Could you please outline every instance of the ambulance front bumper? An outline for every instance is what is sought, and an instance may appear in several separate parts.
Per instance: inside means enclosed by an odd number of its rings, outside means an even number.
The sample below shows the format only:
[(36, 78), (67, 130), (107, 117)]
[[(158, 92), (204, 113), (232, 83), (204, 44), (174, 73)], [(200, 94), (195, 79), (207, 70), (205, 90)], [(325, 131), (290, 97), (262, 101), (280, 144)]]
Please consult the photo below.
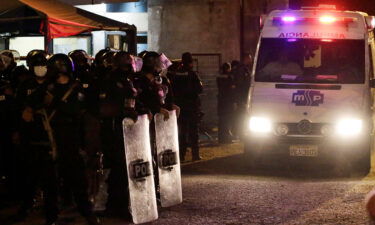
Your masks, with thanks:
[(277, 136), (271, 135), (269, 136), (247, 136), (245, 140), (245, 152), (254, 155), (261, 155), (265, 156), (270, 155), (277, 155), (281, 157), (290, 157), (298, 159), (306, 158), (320, 160), (338, 159), (343, 157), (355, 160), (360, 158), (368, 152), (370, 148), (370, 136), (363, 135), (352, 138), (347, 138), (345, 139), (334, 137), (299, 135), (279, 137)]

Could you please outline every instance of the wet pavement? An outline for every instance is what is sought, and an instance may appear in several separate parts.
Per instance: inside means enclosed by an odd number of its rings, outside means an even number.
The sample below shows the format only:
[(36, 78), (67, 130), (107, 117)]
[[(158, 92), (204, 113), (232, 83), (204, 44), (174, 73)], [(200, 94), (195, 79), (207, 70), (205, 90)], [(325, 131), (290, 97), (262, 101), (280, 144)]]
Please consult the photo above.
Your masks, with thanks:
[[(342, 177), (326, 168), (307, 163), (302, 165), (291, 165), (287, 162), (281, 162), (276, 159), (271, 159), (256, 168), (251, 168), (246, 158), (241, 153), (243, 147), (239, 144), (216, 147), (210, 147), (204, 150), (203, 154), (207, 159), (194, 163), (187, 162), (182, 166), (183, 182), (183, 203), (177, 206), (165, 209), (159, 208), (159, 219), (151, 224), (169, 225), (180, 224), (224, 224), (228, 225), (253, 224), (369, 224), (369, 220), (364, 207), (364, 199), (366, 194), (375, 187), (375, 174), (363, 175), (353, 175), (349, 177)], [(60, 223), (68, 225), (80, 225), (85, 223), (76, 213), (64, 211), (61, 216)], [(36, 210), (29, 219), (23, 223), (17, 223), (31, 225), (43, 223), (41, 210)], [(130, 223), (122, 219), (102, 218), (103, 225), (121, 225)], [(13, 208), (0, 211), (0, 221), (13, 212)]]

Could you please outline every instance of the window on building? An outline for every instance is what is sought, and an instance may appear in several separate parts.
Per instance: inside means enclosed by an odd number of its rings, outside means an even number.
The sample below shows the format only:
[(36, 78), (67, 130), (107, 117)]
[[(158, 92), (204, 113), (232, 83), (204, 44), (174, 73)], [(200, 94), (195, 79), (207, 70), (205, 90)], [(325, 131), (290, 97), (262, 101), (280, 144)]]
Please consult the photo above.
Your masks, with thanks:
[(26, 56), (31, 50), (38, 49), (44, 49), (44, 38), (43, 36), (39, 36), (37, 37), (13, 37), (9, 39), (9, 49), (18, 51), (19, 52), (21, 56)]
[(84, 50), (89, 54), (93, 53), (92, 52), (91, 40), (91, 36), (81, 36), (77, 37), (78, 36), (74, 37), (57, 38), (53, 40), (53, 51), (55, 54), (60, 53), (67, 54), (72, 51), (75, 50), (79, 49)]
[(107, 12), (121, 12), (138, 13), (147, 12), (147, 0), (139, 0), (138, 2), (126, 3), (119, 3), (107, 4)]
[(139, 53), (143, 51), (146, 51), (148, 48), (147, 37), (147, 33), (145, 32), (141, 32), (137, 34), (137, 52)]

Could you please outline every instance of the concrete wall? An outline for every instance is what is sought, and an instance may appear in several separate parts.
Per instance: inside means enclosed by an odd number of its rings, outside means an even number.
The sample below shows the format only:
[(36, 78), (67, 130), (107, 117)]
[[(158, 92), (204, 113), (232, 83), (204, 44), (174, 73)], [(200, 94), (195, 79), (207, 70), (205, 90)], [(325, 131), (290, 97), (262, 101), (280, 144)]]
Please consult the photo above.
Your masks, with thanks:
[[(198, 70), (204, 84), (204, 93), (201, 98), (202, 100), (202, 111), (207, 115), (203, 118), (204, 126), (211, 128), (217, 126), (217, 94), (216, 77), (219, 73), (219, 67), (221, 63), (240, 59), (241, 47), (243, 48), (244, 52), (253, 53), (258, 40), (259, 30), (259, 15), (276, 8), (283, 8), (287, 7), (288, 0), (190, 0), (186, 1), (182, 0), (148, 0), (148, 18), (149, 23), (148, 38), (149, 50), (153, 50), (159, 52), (164, 52), (169, 58), (179, 58), (183, 52), (189, 51), (196, 54), (219, 54), (217, 55), (201, 55), (195, 56), (198, 62)], [(241, 7), (243, 10), (243, 31), (241, 34)]]
[[(160, 52), (164, 52), (169, 56), (174, 57), (179, 57), (182, 52), (189, 51), (196, 53), (221, 53), (223, 61), (229, 61), (240, 58), (240, 34), (240, 4), (241, 0), (191, 0), (187, 1), (181, 0), (149, 0), (148, 10), (149, 20), (149, 25), (148, 36), (149, 50), (154, 50)], [(244, 16), (243, 21), (244, 29), (243, 38), (244, 44), (243, 48), (245, 52), (253, 53), (259, 34), (259, 16), (272, 10), (277, 9), (284, 9), (288, 7), (288, 0), (243, 0)]]
[(195, 53), (218, 53), (222, 54), (224, 60), (231, 60), (238, 57), (239, 51), (239, 0), (191, 0), (187, 1), (177, 0), (150, 0), (148, 8), (149, 18), (149, 49), (160, 52), (164, 52), (169, 56), (175, 58), (180, 57), (181, 53), (187, 51)]

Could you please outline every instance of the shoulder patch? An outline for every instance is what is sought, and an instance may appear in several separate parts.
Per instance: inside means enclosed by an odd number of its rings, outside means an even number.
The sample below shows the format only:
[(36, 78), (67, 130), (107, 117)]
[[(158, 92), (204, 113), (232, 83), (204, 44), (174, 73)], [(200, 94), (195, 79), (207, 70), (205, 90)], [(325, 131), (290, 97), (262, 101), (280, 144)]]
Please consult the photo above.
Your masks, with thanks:
[(6, 96), (4, 95), (0, 95), (0, 101), (5, 101), (6, 100)]
[(31, 95), (34, 91), (34, 89), (27, 89), (27, 96)]

